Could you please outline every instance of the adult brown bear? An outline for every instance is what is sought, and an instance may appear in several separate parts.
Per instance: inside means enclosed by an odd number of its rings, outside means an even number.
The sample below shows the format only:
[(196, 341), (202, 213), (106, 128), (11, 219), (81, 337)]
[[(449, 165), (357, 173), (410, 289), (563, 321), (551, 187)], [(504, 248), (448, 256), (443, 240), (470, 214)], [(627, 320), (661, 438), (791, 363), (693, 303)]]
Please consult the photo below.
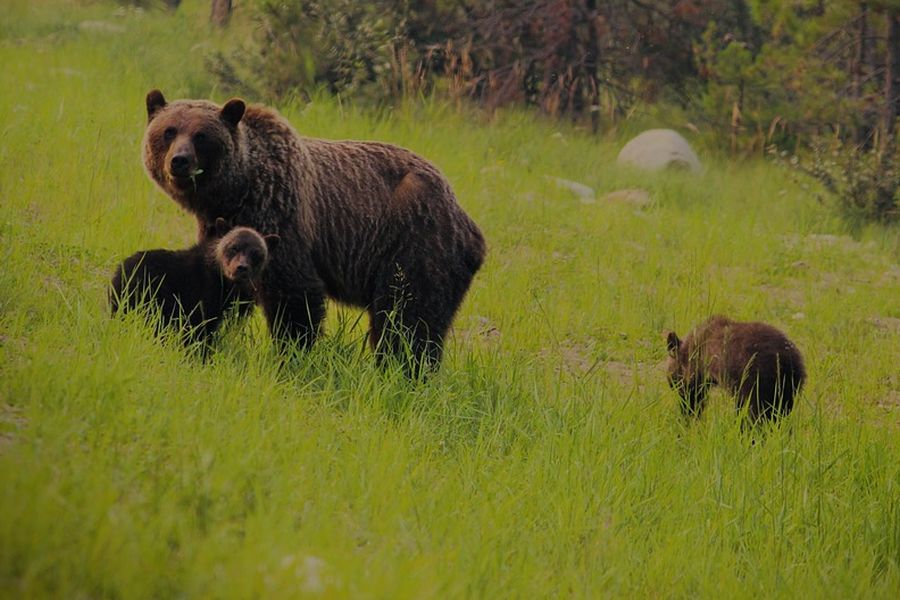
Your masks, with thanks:
[(406, 149), (384, 143), (324, 140), (299, 136), (288, 122), (271, 109), (233, 99), (221, 106), (205, 100), (166, 101), (158, 89), (147, 94), (148, 123), (143, 144), (143, 159), (148, 174), (174, 200), (197, 217), (201, 237), (215, 218), (223, 217), (234, 225), (279, 234), (281, 241), (263, 275), (258, 298), (276, 340), (308, 346), (315, 341), (325, 314), (325, 297), (368, 309), (371, 323), (370, 340), (379, 357), (389, 354), (403, 358), (410, 352), (413, 368), (439, 365), (444, 337), (458, 308), (485, 256), (485, 242), (479, 229), (459, 205), (447, 181), (434, 165)]

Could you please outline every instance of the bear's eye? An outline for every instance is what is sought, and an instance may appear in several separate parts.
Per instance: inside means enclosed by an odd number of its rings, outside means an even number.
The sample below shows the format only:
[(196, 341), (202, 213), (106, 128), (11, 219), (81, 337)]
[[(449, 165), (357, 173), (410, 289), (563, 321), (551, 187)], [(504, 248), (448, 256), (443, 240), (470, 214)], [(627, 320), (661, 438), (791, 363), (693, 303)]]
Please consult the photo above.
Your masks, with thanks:
[(203, 144), (208, 142), (209, 140), (208, 136), (204, 132), (200, 132), (195, 134), (193, 138), (196, 145), (197, 144)]
[(165, 129), (163, 136), (166, 142), (170, 142), (176, 137), (177, 133), (177, 129), (174, 127), (169, 127)]

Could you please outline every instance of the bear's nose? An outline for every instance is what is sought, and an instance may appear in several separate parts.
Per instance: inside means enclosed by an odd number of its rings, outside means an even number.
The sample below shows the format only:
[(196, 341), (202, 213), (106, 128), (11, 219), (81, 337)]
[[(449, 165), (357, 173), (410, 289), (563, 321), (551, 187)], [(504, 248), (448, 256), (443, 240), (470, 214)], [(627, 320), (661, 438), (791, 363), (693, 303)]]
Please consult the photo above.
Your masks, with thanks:
[(244, 265), (243, 263), (236, 266), (235, 271), (236, 275), (244, 276), (249, 270), (249, 268), (245, 263)]
[(187, 175), (190, 167), (190, 158), (186, 155), (180, 154), (172, 157), (170, 163), (171, 172), (175, 175)]

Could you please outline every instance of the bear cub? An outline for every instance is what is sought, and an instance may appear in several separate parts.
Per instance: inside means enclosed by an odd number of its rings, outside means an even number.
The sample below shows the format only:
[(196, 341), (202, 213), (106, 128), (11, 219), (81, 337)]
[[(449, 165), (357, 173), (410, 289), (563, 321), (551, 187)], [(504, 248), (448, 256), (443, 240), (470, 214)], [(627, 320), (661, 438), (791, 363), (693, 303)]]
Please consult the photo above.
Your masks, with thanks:
[(779, 330), (767, 324), (758, 322), (737, 322), (723, 316), (714, 316), (699, 325), (682, 340), (673, 332), (667, 332), (668, 365), (667, 373), (670, 386), (681, 394), (681, 410), (685, 416), (699, 417), (705, 408), (707, 393), (712, 386), (721, 386), (735, 396), (737, 411), (747, 410), (747, 418), (751, 424), (774, 420), (789, 413), (806, 378), (804, 362), (796, 345)]
[(279, 240), (277, 235), (263, 236), (253, 229), (242, 227), (229, 230), (226, 220), (219, 218), (204, 237), (204, 241), (187, 249), (174, 251), (161, 249), (138, 252), (128, 258), (118, 267), (112, 280), (109, 299), (113, 315), (120, 311), (127, 312), (144, 305), (154, 306), (159, 312), (157, 334), (167, 329), (179, 331), (185, 344), (209, 341), (218, 329), (225, 314), (235, 307), (243, 313), (252, 310), (258, 280)]

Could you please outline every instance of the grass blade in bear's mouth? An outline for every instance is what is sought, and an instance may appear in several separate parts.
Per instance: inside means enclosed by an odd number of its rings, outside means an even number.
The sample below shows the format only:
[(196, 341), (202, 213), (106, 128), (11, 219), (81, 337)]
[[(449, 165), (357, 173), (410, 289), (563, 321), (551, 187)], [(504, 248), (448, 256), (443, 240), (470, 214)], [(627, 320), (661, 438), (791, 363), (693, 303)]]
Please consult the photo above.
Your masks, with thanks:
[(196, 177), (200, 175), (204, 172), (202, 168), (197, 168), (189, 175), (195, 191), (196, 191), (197, 187), (196, 181)]

